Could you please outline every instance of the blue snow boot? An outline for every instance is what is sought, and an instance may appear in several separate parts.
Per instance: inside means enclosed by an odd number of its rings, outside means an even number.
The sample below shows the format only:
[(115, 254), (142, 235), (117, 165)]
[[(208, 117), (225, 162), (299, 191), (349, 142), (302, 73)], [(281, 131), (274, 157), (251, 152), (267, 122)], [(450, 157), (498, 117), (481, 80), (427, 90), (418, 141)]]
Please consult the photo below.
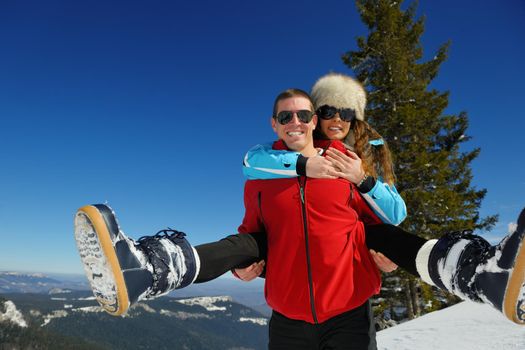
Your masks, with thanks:
[(456, 295), (466, 300), (488, 303), (500, 311), (510, 320), (518, 324), (525, 325), (525, 212), (525, 208), (519, 216), (516, 229), (502, 240), (498, 245), (492, 246), (482, 238), (466, 231), (447, 234), (438, 240), (431, 250), (428, 261), (428, 271), (431, 279), (435, 285)]
[(166, 294), (175, 289), (182, 288), (190, 284), (196, 279), (199, 269), (199, 261), (197, 253), (184, 237), (184, 233), (169, 229), (161, 231), (155, 235), (143, 237), (136, 241), (126, 236), (122, 231), (111, 208), (102, 204), (83, 206), (77, 212), (75, 218), (75, 238), (85, 272), (95, 297), (104, 310), (113, 315), (122, 315), (128, 310), (130, 306), (143, 299), (151, 299)]

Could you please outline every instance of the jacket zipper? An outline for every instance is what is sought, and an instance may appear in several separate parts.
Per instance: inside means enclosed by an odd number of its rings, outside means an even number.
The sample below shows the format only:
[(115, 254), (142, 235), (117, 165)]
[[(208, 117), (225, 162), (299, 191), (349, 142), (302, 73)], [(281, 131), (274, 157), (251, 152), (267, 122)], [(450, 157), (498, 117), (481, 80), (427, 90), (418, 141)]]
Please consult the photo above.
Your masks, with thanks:
[(258, 204), (261, 220), (262, 224), (266, 229), (265, 222), (262, 211), (262, 193), (260, 190), (258, 193)]
[(318, 324), (318, 320), (317, 318), (314, 299), (313, 288), (313, 281), (311, 269), (311, 262), (310, 258), (309, 249), (308, 230), (306, 213), (305, 196), (306, 177), (298, 177), (300, 188), (300, 193), (302, 210), (303, 222), (305, 241), (306, 255), (307, 263), (308, 279), (309, 287), (310, 303), (313, 319), (315, 324)]

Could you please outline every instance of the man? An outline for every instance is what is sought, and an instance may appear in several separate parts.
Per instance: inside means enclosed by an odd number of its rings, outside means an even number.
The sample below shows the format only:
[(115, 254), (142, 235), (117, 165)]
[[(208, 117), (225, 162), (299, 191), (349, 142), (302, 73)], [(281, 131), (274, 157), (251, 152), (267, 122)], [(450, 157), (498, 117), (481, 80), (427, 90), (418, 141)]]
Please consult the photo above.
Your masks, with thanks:
[[(369, 297), (379, 291), (380, 281), (378, 272), (365, 244), (363, 221), (376, 224), (381, 223), (359, 194), (355, 185), (343, 179), (313, 179), (302, 176), (297, 178), (246, 181), (245, 198), (246, 214), (238, 232), (255, 232), (265, 229), (268, 237), (268, 252), (265, 289), (267, 301), (274, 311), (270, 325), (270, 348), (294, 349), (315, 348), (336, 348), (367, 349), (369, 340), (368, 333), (369, 326), (368, 309), (365, 303)], [(287, 149), (299, 152), (306, 158), (318, 155), (312, 139), (317, 120), (310, 97), (302, 90), (292, 89), (284, 92), (277, 97), (271, 122), (279, 140), (273, 147), (277, 149)], [(335, 141), (333, 146), (340, 145), (343, 151), (345, 146)]]

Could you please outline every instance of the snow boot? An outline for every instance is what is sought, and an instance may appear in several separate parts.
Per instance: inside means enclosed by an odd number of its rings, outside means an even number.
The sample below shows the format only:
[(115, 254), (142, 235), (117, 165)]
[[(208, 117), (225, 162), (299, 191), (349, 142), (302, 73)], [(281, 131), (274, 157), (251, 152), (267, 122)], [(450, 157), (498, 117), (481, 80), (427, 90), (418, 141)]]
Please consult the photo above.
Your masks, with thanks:
[(471, 231), (456, 232), (445, 235), (437, 241), (430, 252), (428, 260), (428, 274), (435, 285), (456, 295), (466, 300), (488, 303), (500, 311), (510, 320), (518, 324), (525, 325), (525, 212), (525, 208), (519, 216), (516, 230), (507, 236), (497, 246), (492, 246), (481, 237), (473, 235)]
[(172, 290), (182, 288), (192, 283), (197, 278), (199, 267), (199, 261), (198, 256), (193, 248), (184, 237), (184, 233), (170, 229), (161, 231), (153, 236), (145, 236), (136, 241), (126, 236), (121, 230), (112, 209), (106, 205), (97, 204), (82, 207), (77, 212), (75, 218), (75, 238), (82, 262), (89, 282), (95, 297), (104, 310), (115, 316), (124, 314), (130, 306), (142, 299), (151, 299), (166, 294)]

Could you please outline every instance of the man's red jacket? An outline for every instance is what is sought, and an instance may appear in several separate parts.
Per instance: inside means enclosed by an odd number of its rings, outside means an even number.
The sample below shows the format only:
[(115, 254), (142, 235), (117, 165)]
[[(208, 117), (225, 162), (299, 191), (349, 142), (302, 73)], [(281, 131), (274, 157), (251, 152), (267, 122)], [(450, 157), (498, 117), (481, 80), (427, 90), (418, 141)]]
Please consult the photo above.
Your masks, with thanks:
[[(362, 305), (365, 301), (380, 290), (380, 275), (365, 243), (364, 224), (377, 224), (382, 223), (361, 196), (355, 185), (344, 179), (316, 179), (304, 177), (264, 180), (250, 180), (246, 182), (244, 198), (246, 210), (242, 225), (238, 228), (240, 233), (266, 231), (268, 238), (268, 255), (266, 265), (265, 297), (271, 308), (291, 319), (302, 320), (312, 323), (322, 323), (328, 319)], [(345, 146), (337, 141), (330, 141), (328, 145), (345, 152)], [(273, 149), (287, 149), (281, 140), (273, 144)], [(328, 147), (325, 140), (323, 145), (316, 144), (316, 147)]]

